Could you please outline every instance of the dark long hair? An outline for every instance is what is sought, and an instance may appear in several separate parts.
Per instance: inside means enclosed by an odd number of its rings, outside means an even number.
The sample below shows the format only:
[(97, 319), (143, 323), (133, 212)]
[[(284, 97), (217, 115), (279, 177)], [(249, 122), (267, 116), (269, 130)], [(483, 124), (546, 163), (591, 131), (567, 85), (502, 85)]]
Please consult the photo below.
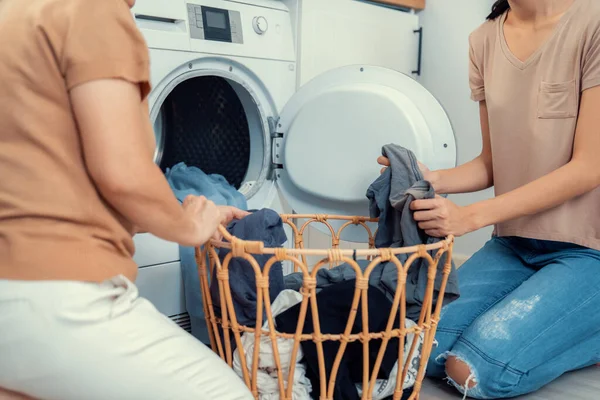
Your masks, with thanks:
[(491, 13), (488, 15), (487, 19), (489, 20), (493, 20), (499, 17), (503, 14), (508, 10), (510, 9), (510, 5), (508, 1), (509, 0), (498, 0), (493, 4)]

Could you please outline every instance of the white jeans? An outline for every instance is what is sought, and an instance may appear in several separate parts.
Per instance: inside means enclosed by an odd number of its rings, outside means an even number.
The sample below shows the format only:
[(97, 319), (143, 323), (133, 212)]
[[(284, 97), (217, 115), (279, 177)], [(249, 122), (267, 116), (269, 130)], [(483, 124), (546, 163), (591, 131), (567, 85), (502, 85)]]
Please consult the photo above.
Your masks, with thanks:
[(49, 400), (232, 400), (253, 398), (244, 384), (230, 368), (213, 352), (156, 310), (147, 300), (139, 297), (136, 286), (121, 275), (101, 284), (60, 281), (0, 281), (0, 387), (23, 393), (38, 399)]

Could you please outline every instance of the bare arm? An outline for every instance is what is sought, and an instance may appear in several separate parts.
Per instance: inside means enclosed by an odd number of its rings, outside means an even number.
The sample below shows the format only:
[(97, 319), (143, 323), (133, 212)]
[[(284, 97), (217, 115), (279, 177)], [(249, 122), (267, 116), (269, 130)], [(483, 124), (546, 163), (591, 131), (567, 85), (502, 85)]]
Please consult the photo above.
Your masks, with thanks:
[[(484, 100), (480, 105), (480, 116), (483, 146), (481, 154), (471, 161), (455, 168), (445, 170), (429, 171), (426, 166), (420, 164), (425, 179), (431, 183), (438, 194), (468, 193), (483, 190), (493, 186), (493, 179), (492, 156), (489, 128), (487, 106)], [(390, 166), (388, 158), (383, 157), (378, 157), (378, 163), (386, 167)]]
[(147, 114), (141, 104), (139, 86), (116, 78), (88, 82), (75, 87), (70, 93), (74, 111), (81, 133), (86, 166), (101, 195), (118, 211), (141, 231), (146, 231), (164, 239), (191, 246), (200, 245), (207, 241), (215, 231), (221, 219), (218, 209), (212, 203), (200, 198), (189, 200), (183, 208), (176, 199), (160, 169), (153, 163), (154, 140)]
[(420, 227), (432, 236), (461, 235), (480, 228), (528, 215), (536, 214), (559, 205), (567, 201), (597, 188), (600, 184), (600, 158), (597, 154), (600, 144), (600, 86), (583, 91), (575, 137), (572, 160), (562, 167), (524, 186), (492, 199), (476, 203), (466, 207), (460, 207), (446, 199), (440, 198), (415, 201), (411, 204), (411, 208), (417, 211), (414, 215)]

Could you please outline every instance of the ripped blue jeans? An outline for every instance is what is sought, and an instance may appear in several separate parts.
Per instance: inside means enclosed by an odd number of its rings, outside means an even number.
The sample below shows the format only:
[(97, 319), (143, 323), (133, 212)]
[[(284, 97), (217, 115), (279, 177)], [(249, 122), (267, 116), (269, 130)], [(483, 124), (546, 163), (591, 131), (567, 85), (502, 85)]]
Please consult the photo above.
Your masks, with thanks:
[[(450, 354), (465, 362), (471, 368), (471, 380), (476, 385), (466, 392), (469, 397), (480, 399), (508, 398), (536, 391), (566, 372), (592, 365), (600, 361), (600, 252), (571, 244), (519, 238), (494, 238), (458, 270), (461, 298), (443, 308), (436, 336), (439, 344), (430, 358), (427, 372), (429, 377), (446, 378), (445, 361)], [(450, 380), (463, 394), (465, 389)]]

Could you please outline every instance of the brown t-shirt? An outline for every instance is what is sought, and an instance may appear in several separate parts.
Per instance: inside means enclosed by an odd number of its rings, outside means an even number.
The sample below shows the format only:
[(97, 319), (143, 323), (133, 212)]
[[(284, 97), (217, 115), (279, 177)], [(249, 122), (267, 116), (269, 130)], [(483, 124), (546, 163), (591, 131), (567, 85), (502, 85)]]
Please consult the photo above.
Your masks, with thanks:
[[(600, 85), (600, 0), (576, 0), (566, 12), (545, 44), (523, 63), (511, 53), (503, 33), (503, 26), (507, 14), (484, 24), (470, 36), (470, 83), (473, 100), (487, 102), (493, 160), (493, 174), (496, 194), (500, 195), (522, 186), (563, 166), (571, 160), (581, 93), (587, 89)], [(498, 224), (495, 231), (498, 236), (516, 236), (573, 243), (600, 250), (600, 188), (544, 212)]]
[(100, 281), (121, 273), (134, 280), (138, 269), (133, 261), (132, 226), (103, 200), (86, 169), (80, 134), (70, 105), (69, 90), (82, 83), (103, 78), (120, 78), (139, 84), (141, 89), (140, 107), (148, 108), (144, 101), (149, 89), (149, 57), (147, 47), (133, 20), (130, 8), (134, 0), (1, 0), (0, 5), (0, 279)]

